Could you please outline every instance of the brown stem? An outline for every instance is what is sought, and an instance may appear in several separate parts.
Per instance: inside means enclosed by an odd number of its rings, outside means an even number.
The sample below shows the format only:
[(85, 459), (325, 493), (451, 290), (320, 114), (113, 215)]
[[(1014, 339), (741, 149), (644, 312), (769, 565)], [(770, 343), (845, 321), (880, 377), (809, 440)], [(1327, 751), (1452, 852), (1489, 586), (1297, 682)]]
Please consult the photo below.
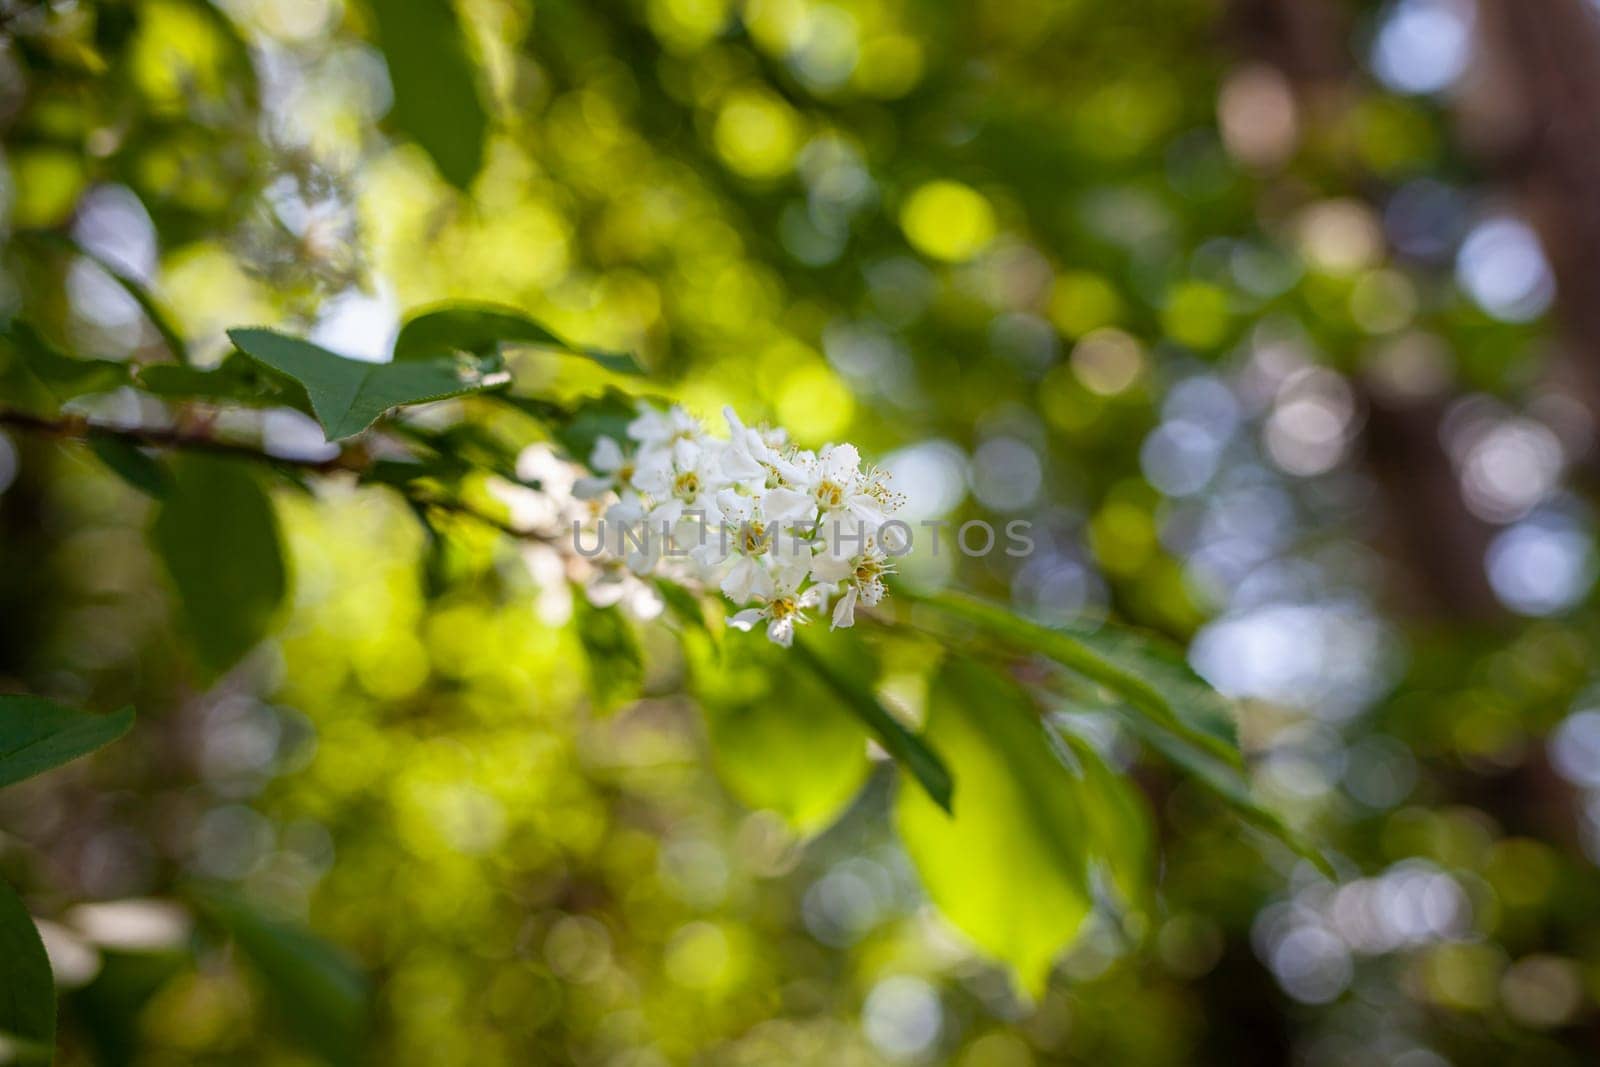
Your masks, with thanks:
[[(281, 468), (290, 468), (325, 475), (346, 472), (361, 475), (371, 468), (374, 456), (361, 445), (344, 446), (338, 454), (325, 460), (273, 456), (245, 443), (223, 440), (195, 430), (136, 426), (118, 426), (94, 423), (77, 416), (47, 417), (0, 408), (0, 425), (56, 439), (86, 441), (96, 438), (110, 438), (145, 447), (222, 455)], [(550, 545), (561, 544), (561, 537), (519, 528), (501, 518), (478, 510), (460, 499), (431, 494), (408, 484), (390, 485), (417, 506), (467, 517), (516, 539)]]

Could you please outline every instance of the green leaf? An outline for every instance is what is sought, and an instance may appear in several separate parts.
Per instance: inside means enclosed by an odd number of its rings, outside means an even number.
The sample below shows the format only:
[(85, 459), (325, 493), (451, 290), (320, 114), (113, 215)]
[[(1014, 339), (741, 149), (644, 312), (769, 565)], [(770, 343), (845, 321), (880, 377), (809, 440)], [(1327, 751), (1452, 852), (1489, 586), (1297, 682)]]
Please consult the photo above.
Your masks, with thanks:
[(1165, 651), (1154, 639), (1108, 627), (1097, 633), (1051, 628), (1026, 620), (1005, 607), (952, 591), (917, 598), (1022, 650), (1040, 654), (1114, 691), (1135, 711), (1227, 764), (1243, 766), (1237, 746), (1230, 704), (1185, 665), (1180, 654)]
[(1105, 624), (1098, 629), (1068, 628), (1064, 631), (1087, 648), (1139, 678), (1188, 726), (1222, 743), (1222, 747), (1200, 740), (1201, 746), (1233, 763), (1240, 762), (1235, 711), (1231, 701), (1218, 692), (1189, 666), (1182, 650), (1156, 636)]
[(669, 579), (659, 578), (654, 581), (654, 585), (672, 618), (692, 631), (709, 635), (717, 643), (717, 636), (707, 625), (704, 608), (701, 599), (682, 585)]
[(1122, 913), (1149, 912), (1153, 904), (1153, 874), (1155, 863), (1155, 844), (1152, 820), (1146, 800), (1129, 778), (1112, 770), (1087, 740), (1066, 729), (1056, 733), (1065, 749), (1062, 757), (1081, 782), (1080, 794), (1090, 842), (1090, 861), (1100, 867)]
[(962, 787), (953, 812), (948, 814), (915, 790), (899, 789), (895, 804), (896, 827), (929, 897), (949, 921), (985, 952), (1011, 965), (1025, 990), (1035, 997), (1044, 991), (1054, 959), (1074, 938), (1093, 907), (1088, 878), (1087, 826), (1079, 783), (1057, 757), (1034, 709), (1007, 680), (967, 661), (950, 660), (932, 682), (926, 737), (948, 757)]
[(591, 604), (580, 587), (573, 586), (574, 623), (577, 634), (585, 649), (590, 690), (597, 710), (610, 711), (638, 698), (641, 692), (644, 672), (641, 652), (633, 630), (623, 613), (615, 607), (601, 608)]
[(159, 460), (126, 441), (113, 436), (94, 434), (88, 438), (89, 448), (102, 463), (131, 487), (155, 499), (163, 498), (170, 489), (171, 479), (165, 468)]
[(268, 373), (242, 352), (232, 352), (217, 367), (205, 369), (169, 364), (155, 364), (143, 367), (136, 373), (135, 384), (146, 391), (162, 397), (258, 407), (265, 406), (286, 406), (309, 412), (310, 405), (303, 388)]
[(144, 1040), (143, 1015), (152, 998), (169, 982), (194, 966), (192, 955), (185, 944), (166, 951), (118, 951), (101, 947), (101, 969), (88, 985), (64, 994), (65, 1007), (74, 1019), (74, 1028), (92, 1050), (91, 1062), (98, 1067), (131, 1067), (140, 1061)]
[(947, 592), (917, 599), (974, 625), (1021, 650), (1043, 654), (1118, 695), (1117, 714), (1143, 741), (1227, 802), (1249, 823), (1269, 833), (1332, 876), (1326, 859), (1276, 816), (1254, 799), (1242, 772), (1244, 760), (1233, 742), (1231, 704), (1189, 669), (1181, 656), (1149, 637), (1110, 628), (1096, 634), (1051, 629), (1021, 619), (1005, 608), (963, 594)]
[(372, 0), (379, 38), (389, 70), (394, 102), (388, 117), (395, 127), (426, 150), (433, 158), (442, 176), (457, 188), (466, 189), (481, 166), (489, 123), (477, 86), (477, 78), (460, 25), (450, 0)]
[(127, 708), (110, 715), (96, 715), (68, 708), (39, 698), (22, 695), (0, 695), (0, 788), (51, 769), (95, 750), (119, 738), (128, 731), (134, 720), (134, 709)]
[(739, 651), (737, 657), (723, 657), (707, 634), (697, 632), (684, 641), (692, 664), (693, 690), (704, 711), (713, 765), (728, 791), (745, 807), (776, 812), (801, 834), (812, 835), (832, 824), (858, 793), (871, 770), (865, 729), (834, 692), (783, 650), (764, 642)]
[(1128, 714), (1124, 709), (1121, 718), (1135, 735), (1226, 803), (1245, 821), (1280, 841), (1331, 879), (1337, 878), (1337, 873), (1324, 855), (1290, 827), (1276, 814), (1255, 799), (1248, 783), (1239, 769), (1157, 728), (1141, 717)]
[(182, 365), (191, 362), (188, 348), (167, 315), (143, 283), (110, 261), (85, 247), (70, 236), (57, 231), (37, 231), (31, 235), (52, 244), (58, 245), (91, 261), (108, 275), (133, 299), (161, 337), (172, 356)]
[(127, 384), (130, 379), (130, 366), (124, 363), (98, 359), (78, 359), (64, 354), (23, 320), (14, 319), (0, 329), (0, 338), (12, 364), (20, 369), (54, 403), (43, 406), (53, 407), (81, 395), (108, 392)]
[(544, 425), (564, 453), (575, 462), (586, 463), (600, 437), (609, 437), (621, 444), (627, 444), (626, 427), (638, 416), (640, 399), (614, 389), (608, 389), (603, 394), (566, 406), (539, 398), (498, 393), (498, 399)]
[(391, 408), (469, 395), (506, 384), (510, 380), (496, 360), (448, 359), (394, 363), (371, 363), (345, 358), (308, 342), (266, 329), (242, 328), (227, 331), (230, 338), (248, 356), (304, 387), (314, 413), (330, 441), (352, 436), (368, 427)]
[(270, 500), (248, 467), (239, 462), (211, 456), (187, 455), (173, 459), (173, 486), (158, 510), (151, 532), (152, 542), (175, 583), (183, 618), (202, 667), (212, 674), (223, 672), (265, 636), (287, 591), (287, 580), (279, 542), (277, 520)]
[(230, 936), (262, 980), (291, 1036), (332, 1064), (362, 1063), (368, 1028), (370, 994), (365, 977), (337, 948), (301, 927), (265, 917), (241, 899), (219, 891), (197, 890), (194, 894), (203, 912)]
[(949, 769), (929, 741), (912, 732), (883, 707), (871, 690), (870, 681), (847, 669), (836, 655), (826, 655), (819, 647), (822, 639), (808, 634), (797, 639), (793, 651), (798, 661), (808, 667), (874, 735), (882, 747), (899, 763), (909, 771), (932, 801), (944, 810), (950, 810), (954, 785)]
[(5, 1062), (49, 1062), (55, 1043), (56, 1010), (53, 975), (41, 938), (22, 901), (10, 886), (0, 880), (0, 1041), (18, 1046), (16, 1058)]
[(411, 318), (402, 327), (394, 347), (394, 360), (398, 362), (443, 357), (459, 350), (483, 356), (497, 354), (504, 344), (522, 344), (558, 350), (589, 359), (613, 372), (638, 375), (645, 373), (631, 355), (574, 344), (517, 310), (485, 304), (450, 304), (424, 311)]

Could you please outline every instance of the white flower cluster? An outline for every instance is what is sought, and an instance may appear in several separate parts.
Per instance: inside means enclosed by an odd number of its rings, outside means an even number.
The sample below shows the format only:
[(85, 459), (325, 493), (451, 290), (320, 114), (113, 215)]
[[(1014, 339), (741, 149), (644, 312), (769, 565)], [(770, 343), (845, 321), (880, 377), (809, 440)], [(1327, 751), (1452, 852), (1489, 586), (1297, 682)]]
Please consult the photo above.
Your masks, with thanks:
[(831, 611), (832, 627), (852, 626), (856, 607), (877, 605), (885, 595), (884, 577), (893, 571), (892, 553), (901, 551), (900, 524), (889, 521), (904, 499), (890, 488), (887, 473), (862, 465), (856, 447), (837, 443), (815, 452), (791, 446), (784, 431), (746, 427), (730, 408), (724, 411), (731, 436), (713, 439), (695, 418), (678, 406), (666, 411), (643, 405), (621, 441), (601, 437), (588, 460), (592, 476), (578, 479), (572, 492), (581, 499), (610, 504), (603, 510), (602, 542), (636, 573), (690, 578), (715, 585), (740, 609), (729, 622), (745, 631), (765, 621), (767, 636), (778, 645), (791, 645), (796, 624), (808, 621), (807, 611)]

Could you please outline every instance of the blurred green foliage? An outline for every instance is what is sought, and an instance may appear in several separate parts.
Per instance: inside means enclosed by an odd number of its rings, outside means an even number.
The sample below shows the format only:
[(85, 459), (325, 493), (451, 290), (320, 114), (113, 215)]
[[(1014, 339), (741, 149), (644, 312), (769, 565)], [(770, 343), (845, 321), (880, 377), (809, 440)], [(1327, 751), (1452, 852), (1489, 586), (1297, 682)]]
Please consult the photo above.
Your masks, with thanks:
[[(1333, 28), (1290, 14), (1325, 4), (694, 0), (159, 0), (29, 4), (5, 3), (0, 85), (6, 188), (0, 393), (9, 409), (228, 440), (283, 459), (278, 466), (49, 440), (15, 423), (0, 456), (0, 685), (94, 708), (139, 706), (140, 728), (106, 753), (0, 796), (0, 872), (40, 923), (62, 993), (60, 1062), (151, 1064), (355, 1059), (413, 1063), (1582, 1063), (1592, 1059), (1600, 993), (1600, 753), (1586, 414), (1565, 388), (1546, 262), (1499, 219), (1508, 193), (1476, 169), (1444, 85), (1416, 88), (1427, 50), (1396, 74), (1375, 60), (1404, 17), (1429, 14), (1436, 48), (1460, 4), (1332, 2)], [(840, 684), (729, 633), (693, 601), (589, 609), (557, 555), (475, 520), (463, 507), (507, 522), (560, 464), (518, 465), (522, 445), (546, 439), (580, 459), (629, 409), (579, 403), (611, 385), (619, 351), (637, 353), (655, 390), (711, 416), (726, 404), (787, 426), (805, 446), (848, 437), (889, 464), (931, 518), (1033, 521), (1034, 556), (967, 558), (952, 543), (905, 561), (892, 624), (819, 649)], [(928, 607), (946, 585), (984, 593), (1045, 624), (1119, 619), (1187, 643), (1193, 665), (1238, 697), (1245, 770), (1146, 729), (1056, 645), (1019, 658)], [(359, 488), (325, 444), (439, 383), (358, 406), (346, 380), (304, 390), (232, 348), (225, 330), (257, 322), (361, 358), (411, 349), (399, 323), (448, 300), (491, 305), (527, 329), (449, 319), (449, 343), (513, 383), (400, 422)], [(863, 718), (905, 758), (921, 725), (955, 776), (955, 824), (864, 744)], [(1242, 823), (1227, 803), (1253, 789), (1329, 850), (1335, 880)], [(1143, 708), (1198, 707), (1188, 665), (1149, 659)], [(964, 781), (1030, 830), (1006, 840), (960, 807)], [(1031, 998), (938, 916), (931, 898), (983, 948), (1016, 947)], [(1109, 858), (1079, 883), (1052, 861), (1088, 836)], [(986, 667), (941, 665), (957, 640), (994, 655)], [(1060, 767), (1077, 766), (1101, 803), (1075, 804)], [(1333, 57), (1307, 74), (1288, 59), (1309, 38)], [(1046, 695), (1048, 719), (1025, 718), (1015, 684)]]

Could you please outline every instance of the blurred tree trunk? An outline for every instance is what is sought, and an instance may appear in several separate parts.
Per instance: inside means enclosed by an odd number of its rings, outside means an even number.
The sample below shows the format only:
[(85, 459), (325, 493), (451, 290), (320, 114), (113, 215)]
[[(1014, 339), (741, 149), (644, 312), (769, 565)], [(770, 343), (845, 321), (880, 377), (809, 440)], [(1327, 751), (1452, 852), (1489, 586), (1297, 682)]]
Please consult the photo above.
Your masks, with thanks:
[(1478, 0), (1480, 61), (1464, 86), (1458, 111), (1463, 140), (1516, 197), (1516, 204), (1538, 231), (1557, 281), (1557, 313), (1568, 337), (1566, 360), (1555, 370), (1579, 393), (1591, 413), (1600, 412), (1600, 10), (1587, 0)]
[[(1380, 511), (1374, 521), (1379, 547), (1396, 563), (1388, 607), (1402, 615), (1458, 621), (1493, 621), (1505, 614), (1488, 581), (1483, 559), (1495, 530), (1468, 510), (1460, 492), (1458, 475), (1438, 430), (1450, 396), (1401, 401), (1362, 389), (1366, 418), (1357, 450), (1366, 471), (1379, 489)], [(1340, 123), (1360, 92), (1350, 50), (1352, 31), (1348, 5), (1329, 0), (1233, 0), (1222, 23), (1228, 46), (1237, 56), (1275, 68), (1293, 89), (1302, 139), (1307, 129)], [(1282, 180), (1287, 195), (1301, 198), (1308, 194), (1287, 175)]]

